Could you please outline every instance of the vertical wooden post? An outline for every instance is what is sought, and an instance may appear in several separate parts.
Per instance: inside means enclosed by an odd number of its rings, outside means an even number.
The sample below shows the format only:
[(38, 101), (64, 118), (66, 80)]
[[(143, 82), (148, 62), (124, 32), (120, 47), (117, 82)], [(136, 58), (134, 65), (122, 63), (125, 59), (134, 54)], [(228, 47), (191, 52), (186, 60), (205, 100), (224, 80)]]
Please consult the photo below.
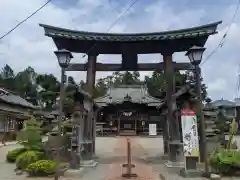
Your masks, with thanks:
[[(87, 66), (88, 64), (87, 73), (87, 80), (86, 78), (87, 86), (87, 90), (89, 94), (93, 97), (94, 87), (95, 87), (96, 69), (97, 55), (88, 54), (88, 61)], [(96, 146), (92, 144), (95, 144), (95, 136), (93, 139), (93, 132), (96, 131), (96, 124), (94, 120), (95, 119), (94, 116), (93, 106), (93, 102), (92, 100), (90, 107), (90, 108), (88, 112), (88, 128), (89, 135), (88, 133), (89, 140), (93, 141), (92, 142), (91, 146), (89, 150), (92, 152), (94, 152), (96, 151), (92, 148)]]
[(180, 140), (178, 124), (175, 119), (173, 115), (174, 102), (175, 103), (176, 103), (172, 96), (175, 92), (175, 79), (174, 68), (172, 58), (172, 54), (171, 52), (167, 52), (163, 54), (164, 66), (164, 71), (166, 80), (167, 88), (166, 92), (167, 106), (167, 122), (169, 129), (169, 135), (168, 139), (170, 140), (169, 143), (169, 160), (172, 162), (176, 162), (177, 160), (177, 154), (178, 148), (176, 147), (180, 145)]

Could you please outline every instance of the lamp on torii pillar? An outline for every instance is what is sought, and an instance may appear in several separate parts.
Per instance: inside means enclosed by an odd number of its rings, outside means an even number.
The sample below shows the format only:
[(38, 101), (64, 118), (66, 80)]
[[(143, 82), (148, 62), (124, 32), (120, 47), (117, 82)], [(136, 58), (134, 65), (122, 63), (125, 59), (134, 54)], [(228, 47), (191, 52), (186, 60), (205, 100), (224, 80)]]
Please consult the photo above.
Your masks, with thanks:
[[(66, 50), (67, 49), (63, 49), (54, 52), (57, 57), (59, 65), (61, 68), (61, 76), (60, 93), (59, 111), (58, 122), (58, 135), (60, 140), (62, 135), (61, 129), (63, 114), (63, 103), (65, 96), (64, 98), (65, 82), (66, 82), (65, 73), (66, 68), (68, 68), (70, 61), (73, 57), (70, 51)], [(58, 147), (57, 153), (57, 157), (56, 160), (58, 163), (59, 165), (60, 161), (60, 154), (61, 148), (62, 147)], [(55, 177), (55, 180), (57, 180), (59, 177), (60, 166), (58, 166), (58, 168), (54, 177)], [(60, 146), (60, 144), (58, 145)]]
[(188, 57), (192, 65), (195, 67), (194, 70), (196, 85), (196, 89), (198, 101), (198, 113), (197, 113), (199, 121), (200, 127), (200, 133), (199, 131), (200, 137), (199, 143), (200, 145), (200, 161), (205, 163), (205, 172), (208, 176), (209, 172), (208, 163), (207, 149), (206, 144), (207, 146), (206, 139), (206, 133), (205, 129), (206, 127), (204, 119), (203, 109), (202, 105), (201, 86), (201, 71), (200, 66), (199, 66), (202, 60), (203, 53), (205, 50), (205, 48), (204, 47), (194, 46), (190, 48), (186, 54)]

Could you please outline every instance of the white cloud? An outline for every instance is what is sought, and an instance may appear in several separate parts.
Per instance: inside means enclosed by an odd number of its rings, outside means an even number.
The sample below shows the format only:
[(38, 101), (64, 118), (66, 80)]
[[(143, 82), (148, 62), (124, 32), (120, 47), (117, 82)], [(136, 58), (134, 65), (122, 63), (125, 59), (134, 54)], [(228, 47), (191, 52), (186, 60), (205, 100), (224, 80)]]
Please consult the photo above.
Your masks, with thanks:
[[(43, 23), (55, 26), (60, 26), (71, 29), (106, 32), (110, 26), (123, 11), (127, 6), (127, 4), (118, 8), (114, 8), (110, 5), (108, 0), (75, 0), (79, 2), (72, 6), (66, 7), (53, 4), (49, 4), (41, 11), (0, 42), (0, 60), (2, 65), (6, 63), (10, 64), (16, 71), (22, 70), (28, 66), (32, 66), (37, 72), (44, 73), (52, 73), (59, 76), (59, 67), (55, 56), (53, 52), (56, 48), (51, 39), (45, 36), (42, 28), (37, 25)], [(206, 55), (213, 50), (226, 30), (226, 26), (230, 21), (236, 6), (229, 1), (229, 5), (222, 10), (221, 8), (214, 13), (201, 6), (177, 11), (163, 0), (155, 1), (151, 3), (147, 4), (140, 0), (133, 8), (110, 32), (145, 32), (158, 31), (190, 27), (202, 24), (209, 23), (206, 19), (224, 20), (224, 23), (220, 27), (218, 35), (210, 37), (206, 46), (207, 48)], [(240, 37), (240, 19), (238, 15), (236, 20), (232, 26), (223, 47), (203, 66), (203, 75), (205, 82), (209, 87), (210, 95), (215, 99), (220, 98), (222, 95), (227, 98), (233, 98), (236, 84), (236, 78), (237, 66), (239, 62)], [(11, 0), (0, 2), (1, 22), (0, 35), (4, 34), (12, 27), (47, 1), (43, 0), (23, 0), (21, 1)], [(161, 55), (143, 55), (139, 58), (141, 62), (147, 59), (153, 62), (163, 61)], [(173, 60), (180, 61), (189, 61), (183, 54), (185, 53), (176, 53)], [(86, 73), (80, 72), (71, 73), (77, 80), (84, 79)], [(110, 62), (114, 56), (105, 56), (101, 55), (98, 61), (105, 62)], [(80, 55), (75, 55), (74, 62), (84, 62)], [(105, 76), (110, 73), (97, 73), (98, 78)], [(114, 62), (115, 64), (121, 60), (117, 56)], [(140, 77), (142, 77), (150, 72), (143, 72)], [(212, 12), (216, 16), (211, 16)]]
[(225, 79), (218, 78), (220, 79), (217, 79), (213, 81), (215, 82), (210, 82), (208, 85), (208, 91), (212, 92), (216, 92), (215, 93), (219, 91), (221, 92), (227, 88), (226, 84), (227, 86), (227, 83)]

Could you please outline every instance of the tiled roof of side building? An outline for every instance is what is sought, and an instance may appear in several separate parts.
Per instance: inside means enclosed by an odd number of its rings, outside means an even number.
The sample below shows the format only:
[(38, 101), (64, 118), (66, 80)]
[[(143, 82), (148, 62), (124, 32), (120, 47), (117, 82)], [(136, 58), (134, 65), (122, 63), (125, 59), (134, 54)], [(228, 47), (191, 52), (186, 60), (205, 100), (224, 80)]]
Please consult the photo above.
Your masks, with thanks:
[(0, 100), (4, 101), (6, 103), (17, 105), (25, 107), (34, 109), (37, 108), (37, 107), (33, 105), (26, 100), (19, 96), (14, 94), (13, 93), (6, 90), (2, 88), (0, 88), (0, 92), (1, 91), (5, 93), (1, 93), (0, 96)]
[(216, 107), (221, 107), (219, 106), (226, 107), (235, 107), (236, 105), (236, 103), (232, 101), (226, 100), (220, 99), (222, 100), (217, 100), (212, 102), (211, 105), (215, 106)]

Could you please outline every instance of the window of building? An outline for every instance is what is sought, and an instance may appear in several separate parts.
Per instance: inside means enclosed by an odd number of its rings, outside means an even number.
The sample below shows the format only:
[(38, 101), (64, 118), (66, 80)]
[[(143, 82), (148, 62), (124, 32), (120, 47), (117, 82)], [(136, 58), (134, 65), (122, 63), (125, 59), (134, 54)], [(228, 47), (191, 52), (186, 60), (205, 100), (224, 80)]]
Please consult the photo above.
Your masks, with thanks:
[(15, 127), (15, 120), (10, 119), (9, 121), (8, 119), (8, 129), (11, 130), (9, 129), (14, 129)]

